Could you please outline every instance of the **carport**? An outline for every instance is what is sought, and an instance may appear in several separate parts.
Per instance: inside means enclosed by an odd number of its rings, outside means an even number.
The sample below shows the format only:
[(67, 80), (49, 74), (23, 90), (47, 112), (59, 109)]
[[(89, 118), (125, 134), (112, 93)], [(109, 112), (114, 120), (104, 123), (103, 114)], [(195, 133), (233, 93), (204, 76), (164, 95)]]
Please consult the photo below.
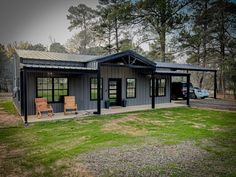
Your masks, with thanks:
[[(158, 70), (164, 70), (162, 69), (168, 70), (173, 72), (174, 71), (186, 71), (187, 74), (190, 71), (200, 71), (214, 73), (214, 94), (213, 98), (216, 99), (217, 85), (217, 70), (215, 69), (207, 68), (195, 65), (189, 64), (180, 64), (174, 63), (160, 62), (156, 62), (156, 67), (158, 72)], [(187, 80), (187, 83), (191, 82)], [(188, 96), (187, 100), (189, 99), (189, 95)], [(172, 76), (174, 76), (173, 74)], [(189, 91), (188, 93), (189, 94)]]

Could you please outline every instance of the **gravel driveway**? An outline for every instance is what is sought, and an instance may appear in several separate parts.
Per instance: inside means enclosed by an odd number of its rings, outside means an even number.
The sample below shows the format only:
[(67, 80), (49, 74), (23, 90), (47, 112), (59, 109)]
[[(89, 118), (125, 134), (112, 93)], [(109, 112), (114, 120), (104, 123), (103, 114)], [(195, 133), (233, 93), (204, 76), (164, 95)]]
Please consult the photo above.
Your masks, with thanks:
[[(234, 111), (236, 111), (236, 101), (232, 101), (220, 99), (216, 99), (209, 98), (205, 99), (191, 99), (190, 102), (191, 107), (207, 108), (218, 109)], [(186, 100), (176, 100), (178, 101), (173, 101), (173, 102), (181, 104), (186, 104)]]
[[(136, 146), (138, 145), (126, 145), (121, 147), (102, 149), (104, 150), (98, 150), (87, 153), (81, 155), (76, 158), (74, 164), (78, 163), (82, 163), (88, 174), (91, 174), (88, 176), (138, 176), (142, 177), (151, 176), (196, 176), (208, 176), (224, 174), (225, 171), (220, 168), (222, 164), (220, 159), (209, 160), (213, 157), (206, 151), (198, 147), (193, 145), (192, 142), (184, 142), (176, 145), (158, 145), (154, 144), (144, 145)], [(219, 162), (218, 164), (215, 162)]]

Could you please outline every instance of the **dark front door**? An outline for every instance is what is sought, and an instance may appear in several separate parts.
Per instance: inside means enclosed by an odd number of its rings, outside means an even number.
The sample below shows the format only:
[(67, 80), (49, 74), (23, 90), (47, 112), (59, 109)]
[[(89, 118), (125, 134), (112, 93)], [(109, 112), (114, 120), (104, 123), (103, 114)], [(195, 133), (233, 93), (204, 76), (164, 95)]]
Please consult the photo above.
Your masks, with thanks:
[(108, 96), (110, 103), (111, 106), (121, 106), (121, 92), (122, 94), (121, 89), (121, 79), (109, 79), (108, 86), (109, 90), (108, 88), (109, 92), (108, 90)]

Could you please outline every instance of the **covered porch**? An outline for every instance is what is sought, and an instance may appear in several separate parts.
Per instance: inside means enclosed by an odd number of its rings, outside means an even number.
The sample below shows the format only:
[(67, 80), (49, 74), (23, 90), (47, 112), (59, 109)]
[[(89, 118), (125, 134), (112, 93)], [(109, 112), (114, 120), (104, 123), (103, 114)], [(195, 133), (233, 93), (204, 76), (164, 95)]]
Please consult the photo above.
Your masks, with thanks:
[[(42, 118), (37, 118), (37, 116), (36, 115), (32, 115), (28, 116), (28, 123), (42, 122), (47, 121), (53, 121), (71, 119), (78, 119), (94, 115), (94, 111), (96, 111), (96, 109), (92, 109), (90, 110), (84, 110), (78, 111), (78, 114), (73, 114), (73, 113), (66, 115), (62, 112), (57, 113), (52, 117), (47, 116), (47, 114), (43, 115)], [(126, 113), (133, 112), (150, 110), (152, 109), (151, 105), (138, 105), (136, 106), (132, 106), (124, 107), (118, 106), (112, 107), (108, 109), (101, 109), (101, 115), (105, 115), (122, 113)], [(169, 103), (157, 104), (155, 106), (156, 109), (171, 108), (181, 107), (185, 107), (188, 105), (184, 104), (182, 104), (171, 102), (173, 103)], [(22, 116), (22, 120), (24, 121), (24, 116)]]
[[(88, 97), (88, 93), (86, 94), (82, 92), (88, 88), (88, 84), (83, 84), (88, 82), (88, 77), (95, 77), (97, 73), (97, 70), (92, 68), (76, 67), (58, 66), (52, 67), (50, 66), (48, 67), (44, 65), (27, 65), (25, 63), (21, 70), (22, 83), (21, 87), (23, 91), (21, 99), (21, 103), (23, 103), (21, 109), (23, 120), (26, 125), (33, 120), (37, 119), (36, 116), (36, 111), (35, 98), (45, 97), (38, 93), (43, 89), (47, 91), (47, 100), (49, 105), (52, 106), (54, 114), (57, 119), (71, 118), (71, 115), (65, 115), (62, 113), (64, 106), (64, 96), (69, 96), (71, 95), (75, 97), (76, 101), (81, 100), (85, 100), (86, 102), (79, 105), (79, 109), (84, 109), (83, 106), (87, 105), (91, 106), (90, 102), (83, 98)], [(42, 116), (42, 119), (46, 120), (51, 118), (47, 116)], [(66, 82), (62, 84), (57, 81), (66, 79)], [(43, 83), (45, 79), (48, 83)], [(61, 91), (67, 91), (65, 93)], [(80, 86), (84, 85), (84, 87)]]

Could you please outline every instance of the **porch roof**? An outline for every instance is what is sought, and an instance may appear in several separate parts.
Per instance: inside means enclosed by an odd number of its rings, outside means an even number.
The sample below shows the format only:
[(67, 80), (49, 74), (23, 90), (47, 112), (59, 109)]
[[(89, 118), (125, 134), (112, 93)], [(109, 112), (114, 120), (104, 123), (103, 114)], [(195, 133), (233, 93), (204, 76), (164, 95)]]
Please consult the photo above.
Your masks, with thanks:
[(167, 69), (180, 70), (198, 71), (216, 71), (216, 69), (207, 68), (196, 65), (190, 64), (181, 64), (177, 63), (161, 62), (155, 62), (156, 64), (156, 68), (163, 68)]
[(190, 75), (190, 73), (186, 73), (173, 71), (155, 71), (155, 74), (161, 75), (165, 75), (178, 76), (185, 76)]
[(80, 67), (64, 66), (58, 66), (54, 65), (56, 66), (50, 65), (38, 65), (34, 64), (36, 65), (28, 64), (21, 64), (20, 67), (23, 68), (23, 67), (30, 68), (46, 69), (59, 69), (74, 70), (90, 70), (95, 71), (98, 69), (85, 67)]

